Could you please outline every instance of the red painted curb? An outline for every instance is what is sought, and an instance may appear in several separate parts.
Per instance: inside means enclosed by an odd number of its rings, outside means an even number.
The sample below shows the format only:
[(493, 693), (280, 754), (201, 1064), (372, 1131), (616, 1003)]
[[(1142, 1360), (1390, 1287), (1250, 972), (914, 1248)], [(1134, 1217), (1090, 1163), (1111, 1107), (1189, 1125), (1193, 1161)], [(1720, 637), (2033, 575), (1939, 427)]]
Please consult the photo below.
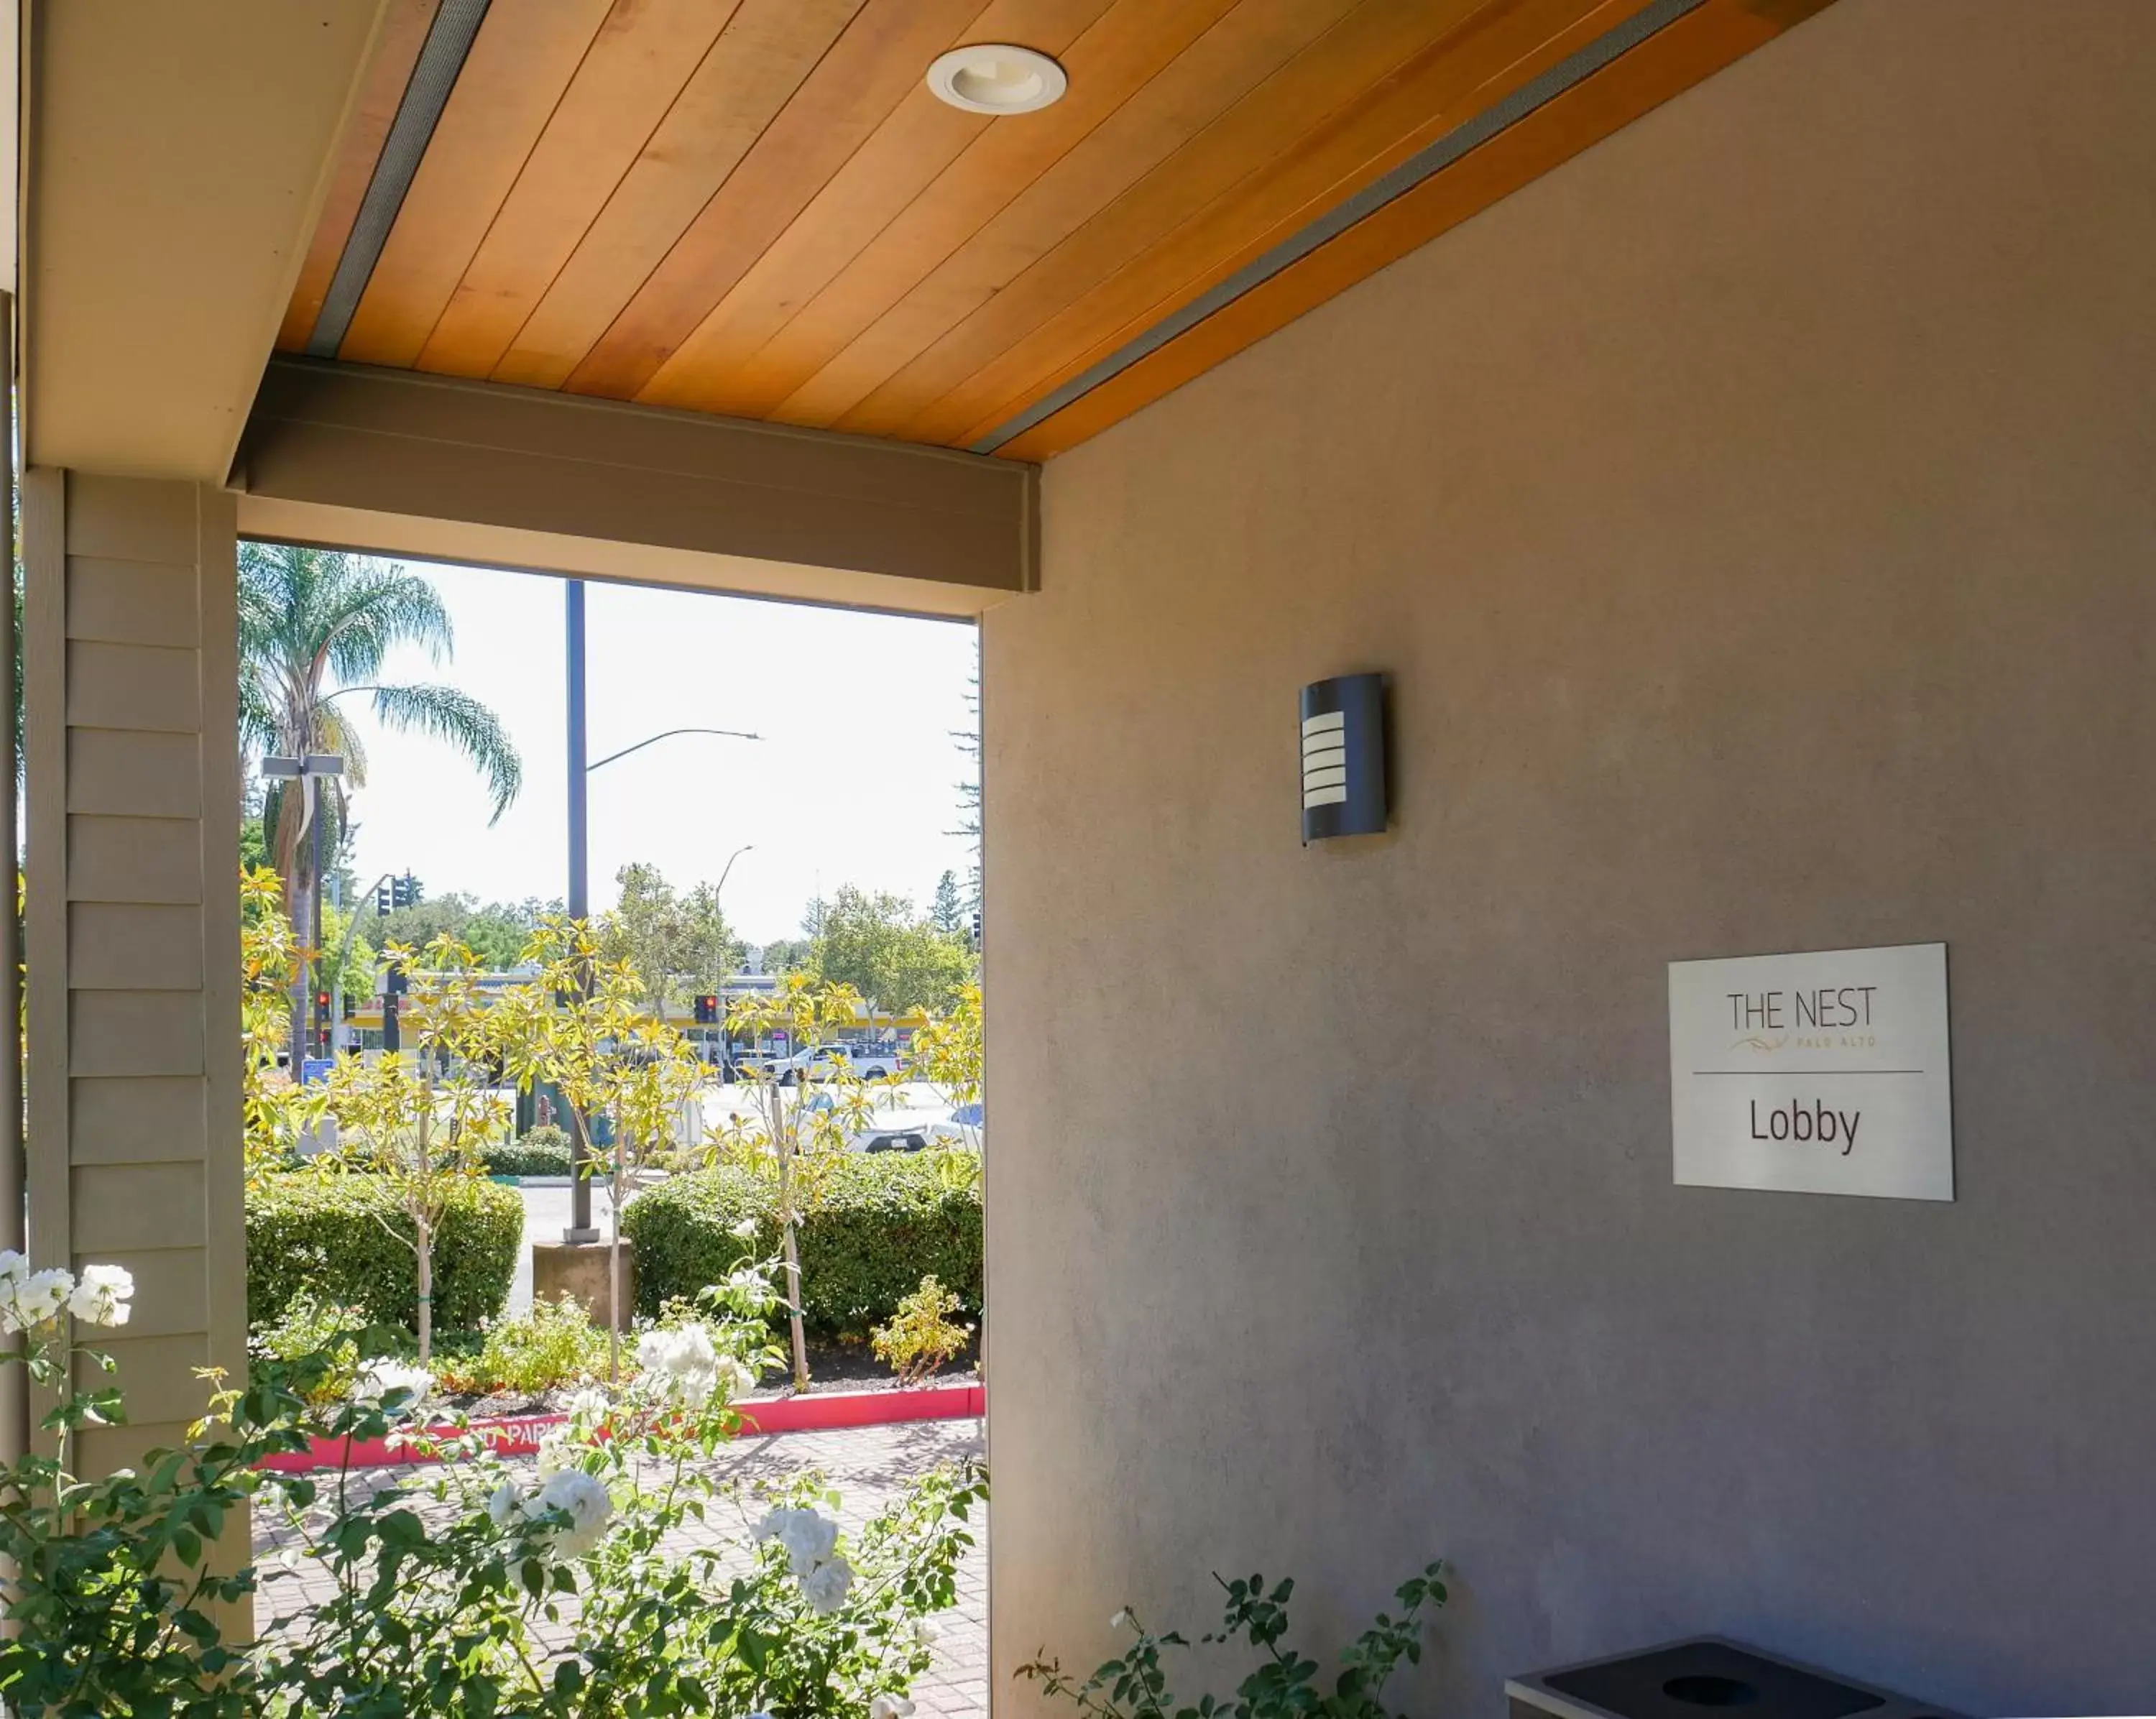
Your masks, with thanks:
[(764, 1434), (977, 1417), (984, 1414), (985, 1388), (978, 1382), (879, 1391), (802, 1395), (737, 1404), (752, 1429)]
[[(347, 1467), (360, 1468), (432, 1463), (444, 1460), (438, 1452), (415, 1445), (412, 1437), (460, 1437), (458, 1429), (437, 1425), (423, 1434), (385, 1439), (351, 1440), (322, 1437), (311, 1440), (308, 1451), (272, 1454), (257, 1463), (260, 1469), (285, 1472), (306, 1472)], [(567, 1421), (566, 1414), (551, 1414), (474, 1421), (468, 1429), (498, 1454), (507, 1456), (534, 1454), (546, 1432)]]
[[(897, 1389), (793, 1396), (737, 1404), (744, 1418), (743, 1434), (763, 1434), (978, 1417), (985, 1412), (985, 1387), (977, 1382)], [(438, 1451), (419, 1447), (407, 1435), (392, 1439), (346, 1440), (317, 1438), (305, 1452), (280, 1453), (264, 1457), (257, 1465), (264, 1470), (288, 1472), (425, 1464), (445, 1460)], [(565, 1414), (550, 1414), (474, 1421), (468, 1429), (501, 1456), (535, 1454), (545, 1434), (567, 1421)], [(458, 1429), (444, 1425), (427, 1429), (439, 1438), (459, 1437)]]

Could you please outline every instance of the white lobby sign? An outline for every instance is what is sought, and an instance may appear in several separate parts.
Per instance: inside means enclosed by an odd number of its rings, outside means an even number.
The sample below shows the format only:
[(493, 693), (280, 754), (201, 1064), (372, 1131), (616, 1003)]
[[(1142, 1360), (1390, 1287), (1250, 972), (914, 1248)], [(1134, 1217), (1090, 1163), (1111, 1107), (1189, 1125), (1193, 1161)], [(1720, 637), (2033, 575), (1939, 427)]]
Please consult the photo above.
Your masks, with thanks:
[(1928, 945), (1671, 962), (1668, 978), (1675, 1180), (1676, 1184), (1950, 1201), (1954, 1198), (1945, 945)]

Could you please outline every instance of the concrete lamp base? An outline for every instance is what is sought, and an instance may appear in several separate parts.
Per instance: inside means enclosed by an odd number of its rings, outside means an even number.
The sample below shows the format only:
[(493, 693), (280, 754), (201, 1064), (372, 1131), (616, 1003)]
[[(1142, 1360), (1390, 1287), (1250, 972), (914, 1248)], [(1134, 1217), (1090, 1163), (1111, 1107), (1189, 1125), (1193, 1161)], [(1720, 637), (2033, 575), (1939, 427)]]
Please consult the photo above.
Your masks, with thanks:
[[(603, 1328), (608, 1324), (611, 1298), (608, 1290), (610, 1247), (605, 1243), (534, 1242), (531, 1248), (533, 1299), (555, 1300), (566, 1294), (582, 1304), (593, 1323)], [(625, 1237), (621, 1243), (621, 1315), (613, 1327), (625, 1332), (633, 1322), (636, 1285), (634, 1244)]]

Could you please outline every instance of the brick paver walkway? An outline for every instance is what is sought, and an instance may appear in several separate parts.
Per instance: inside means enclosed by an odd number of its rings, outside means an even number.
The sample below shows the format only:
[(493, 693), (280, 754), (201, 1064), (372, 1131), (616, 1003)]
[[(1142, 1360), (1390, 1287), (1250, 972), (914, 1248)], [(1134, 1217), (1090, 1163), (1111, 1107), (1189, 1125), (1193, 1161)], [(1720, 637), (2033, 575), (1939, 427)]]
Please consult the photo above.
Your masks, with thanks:
[[(849, 1530), (856, 1530), (910, 1480), (945, 1462), (983, 1455), (982, 1424), (975, 1419), (787, 1434), (741, 1439), (717, 1467), (720, 1474), (773, 1480), (802, 1470), (819, 1470), (841, 1496), (840, 1518)], [(974, 1719), (986, 1712), (986, 1521), (973, 1523), (977, 1542), (958, 1568), (957, 1606), (934, 1620), (941, 1633), (934, 1648), (935, 1663), (911, 1692), (921, 1719)], [(321, 1583), (310, 1569), (297, 1578), (270, 1582), (258, 1598), (258, 1624), (300, 1605)], [(258, 1559), (280, 1549), (290, 1536), (275, 1525), (259, 1522), (255, 1548)], [(412, 1475), (411, 1470), (390, 1470), (354, 1476), (362, 1483)]]

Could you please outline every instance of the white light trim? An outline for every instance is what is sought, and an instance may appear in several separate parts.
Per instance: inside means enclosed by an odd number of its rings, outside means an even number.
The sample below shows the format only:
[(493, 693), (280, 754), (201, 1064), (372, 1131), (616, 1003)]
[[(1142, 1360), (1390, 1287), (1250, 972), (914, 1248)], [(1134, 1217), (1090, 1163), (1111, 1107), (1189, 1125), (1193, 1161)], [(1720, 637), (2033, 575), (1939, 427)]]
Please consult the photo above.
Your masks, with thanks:
[(1306, 811), (1320, 806), (1344, 803), (1348, 798), (1348, 777), (1344, 711), (1330, 711), (1306, 717), (1301, 724), (1302, 806)]
[(1056, 61), (1038, 51), (1012, 44), (990, 43), (964, 46), (943, 54), (931, 64), (927, 74), (927, 86), (939, 99), (961, 110), (992, 115), (1008, 115), (1039, 110), (1058, 100), (1067, 90), (1067, 74)]

